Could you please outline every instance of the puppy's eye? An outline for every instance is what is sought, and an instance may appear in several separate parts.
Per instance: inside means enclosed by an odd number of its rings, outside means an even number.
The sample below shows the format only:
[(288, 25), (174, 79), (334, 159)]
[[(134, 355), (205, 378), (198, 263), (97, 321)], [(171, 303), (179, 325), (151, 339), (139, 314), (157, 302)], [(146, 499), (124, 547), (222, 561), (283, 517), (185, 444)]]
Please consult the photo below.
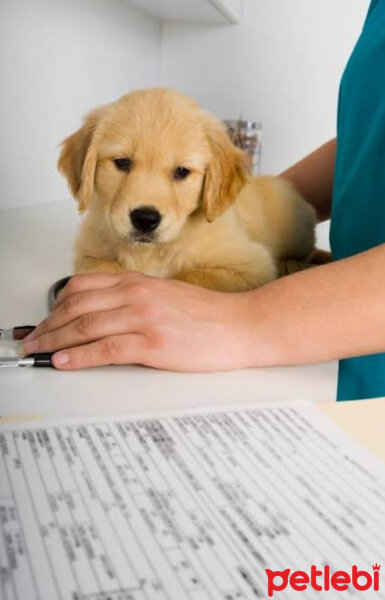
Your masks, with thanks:
[(173, 178), (176, 180), (182, 180), (186, 178), (191, 172), (190, 170), (184, 167), (177, 167), (174, 172), (173, 174)]
[(128, 172), (131, 168), (132, 164), (132, 161), (128, 158), (118, 158), (113, 161), (118, 169), (124, 171)]

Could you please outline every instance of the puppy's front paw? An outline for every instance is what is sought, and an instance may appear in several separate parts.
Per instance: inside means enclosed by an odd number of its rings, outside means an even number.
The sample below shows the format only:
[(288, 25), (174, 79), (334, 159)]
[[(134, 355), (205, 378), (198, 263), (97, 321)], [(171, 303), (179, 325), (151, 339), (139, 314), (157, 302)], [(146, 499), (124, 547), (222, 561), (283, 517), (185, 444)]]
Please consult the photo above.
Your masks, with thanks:
[(265, 280), (257, 281), (252, 274), (225, 268), (218, 267), (216, 268), (210, 268), (195, 270), (183, 271), (178, 274), (175, 278), (179, 280), (212, 290), (224, 292), (244, 292), (257, 287), (274, 278), (267, 275)]
[(114, 273), (119, 273), (124, 271), (120, 264), (116, 261), (103, 260), (98, 258), (84, 256), (76, 258), (74, 268), (74, 274), (78, 274), (93, 273), (97, 272)]

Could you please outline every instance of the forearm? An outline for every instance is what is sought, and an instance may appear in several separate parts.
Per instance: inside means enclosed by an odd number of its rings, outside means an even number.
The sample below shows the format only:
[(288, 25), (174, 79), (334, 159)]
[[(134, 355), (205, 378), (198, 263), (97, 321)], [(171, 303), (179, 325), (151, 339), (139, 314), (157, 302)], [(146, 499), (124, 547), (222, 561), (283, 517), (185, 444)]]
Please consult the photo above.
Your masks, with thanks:
[(144, 276), (139, 273), (93, 274), (73, 277), (63, 290), (52, 312), (36, 329), (22, 347), (25, 354), (37, 352), (57, 352), (52, 361), (56, 368), (75, 369), (105, 364), (142, 364), (163, 369), (182, 371), (212, 371), (251, 367), (312, 363), (351, 356), (385, 352), (385, 280), (383, 276), (385, 244), (354, 257), (284, 277), (253, 291), (236, 294), (215, 292), (182, 282)]
[(383, 275), (385, 256), (385, 244), (353, 257), (299, 273), (273, 282), (258, 290), (248, 293), (248, 317), (251, 324), (250, 335), (250, 346), (251, 366), (288, 365), (319, 362), (353, 356), (385, 352), (385, 282)]
[(313, 205), (317, 212), (318, 217), (320, 222), (330, 217), (336, 151), (336, 138), (328, 142), (282, 173), (281, 176), (289, 180), (308, 202)]

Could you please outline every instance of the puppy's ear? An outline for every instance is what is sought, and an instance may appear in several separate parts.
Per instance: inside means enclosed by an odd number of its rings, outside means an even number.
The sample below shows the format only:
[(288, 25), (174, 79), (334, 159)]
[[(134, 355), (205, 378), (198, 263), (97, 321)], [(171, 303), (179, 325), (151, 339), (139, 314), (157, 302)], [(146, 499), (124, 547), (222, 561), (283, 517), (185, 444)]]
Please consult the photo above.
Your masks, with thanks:
[(213, 119), (209, 126), (207, 134), (211, 149), (211, 159), (206, 171), (202, 193), (202, 203), (204, 212), (208, 221), (211, 222), (223, 213), (235, 200), (241, 190), (248, 180), (247, 169), (247, 158), (244, 152), (237, 148), (231, 141), (223, 124)]
[(101, 108), (94, 111), (87, 116), (83, 125), (81, 128), (62, 142), (62, 147), (58, 162), (58, 168), (67, 180), (70, 190), (74, 197), (78, 200), (80, 213), (85, 211), (92, 197), (93, 191), (97, 156), (94, 138), (94, 134), (102, 113), (104, 109)]

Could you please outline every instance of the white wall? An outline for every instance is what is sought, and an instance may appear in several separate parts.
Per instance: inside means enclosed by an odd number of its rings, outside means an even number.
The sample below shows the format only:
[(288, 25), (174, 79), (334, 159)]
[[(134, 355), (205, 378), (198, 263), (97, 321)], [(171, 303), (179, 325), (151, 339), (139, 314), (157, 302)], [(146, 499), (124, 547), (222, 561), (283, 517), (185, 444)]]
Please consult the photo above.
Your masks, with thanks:
[(162, 41), (162, 78), (165, 85), (178, 88), (193, 96), (202, 104), (223, 118), (237, 118), (241, 113), (245, 118), (262, 120), (264, 132), (262, 167), (265, 172), (279, 172), (335, 134), (335, 121), (339, 80), (350, 52), (359, 34), (368, 5), (370, 0), (244, 0), (242, 24), (234, 26), (217, 26), (167, 23), (163, 26)]
[(241, 25), (165, 24), (161, 27), (156, 21), (131, 9), (124, 0), (0, 0), (0, 207), (27, 205), (70, 197), (66, 185), (56, 170), (57, 147), (61, 140), (79, 125), (81, 117), (93, 106), (112, 100), (128, 90), (162, 83), (185, 91), (223, 118), (242, 116), (263, 121), (264, 133), (262, 167), (265, 172), (278, 172), (334, 134), (338, 82), (348, 55), (359, 33), (369, 0), (245, 0)]
[(63, 138), (77, 128), (83, 115), (94, 106), (114, 99), (130, 89), (160, 84), (160, 52), (161, 30), (157, 22), (129, 8), (125, 0), (0, 0), (0, 208), (18, 206), (45, 202), (69, 196), (66, 185), (56, 170), (57, 146)]

